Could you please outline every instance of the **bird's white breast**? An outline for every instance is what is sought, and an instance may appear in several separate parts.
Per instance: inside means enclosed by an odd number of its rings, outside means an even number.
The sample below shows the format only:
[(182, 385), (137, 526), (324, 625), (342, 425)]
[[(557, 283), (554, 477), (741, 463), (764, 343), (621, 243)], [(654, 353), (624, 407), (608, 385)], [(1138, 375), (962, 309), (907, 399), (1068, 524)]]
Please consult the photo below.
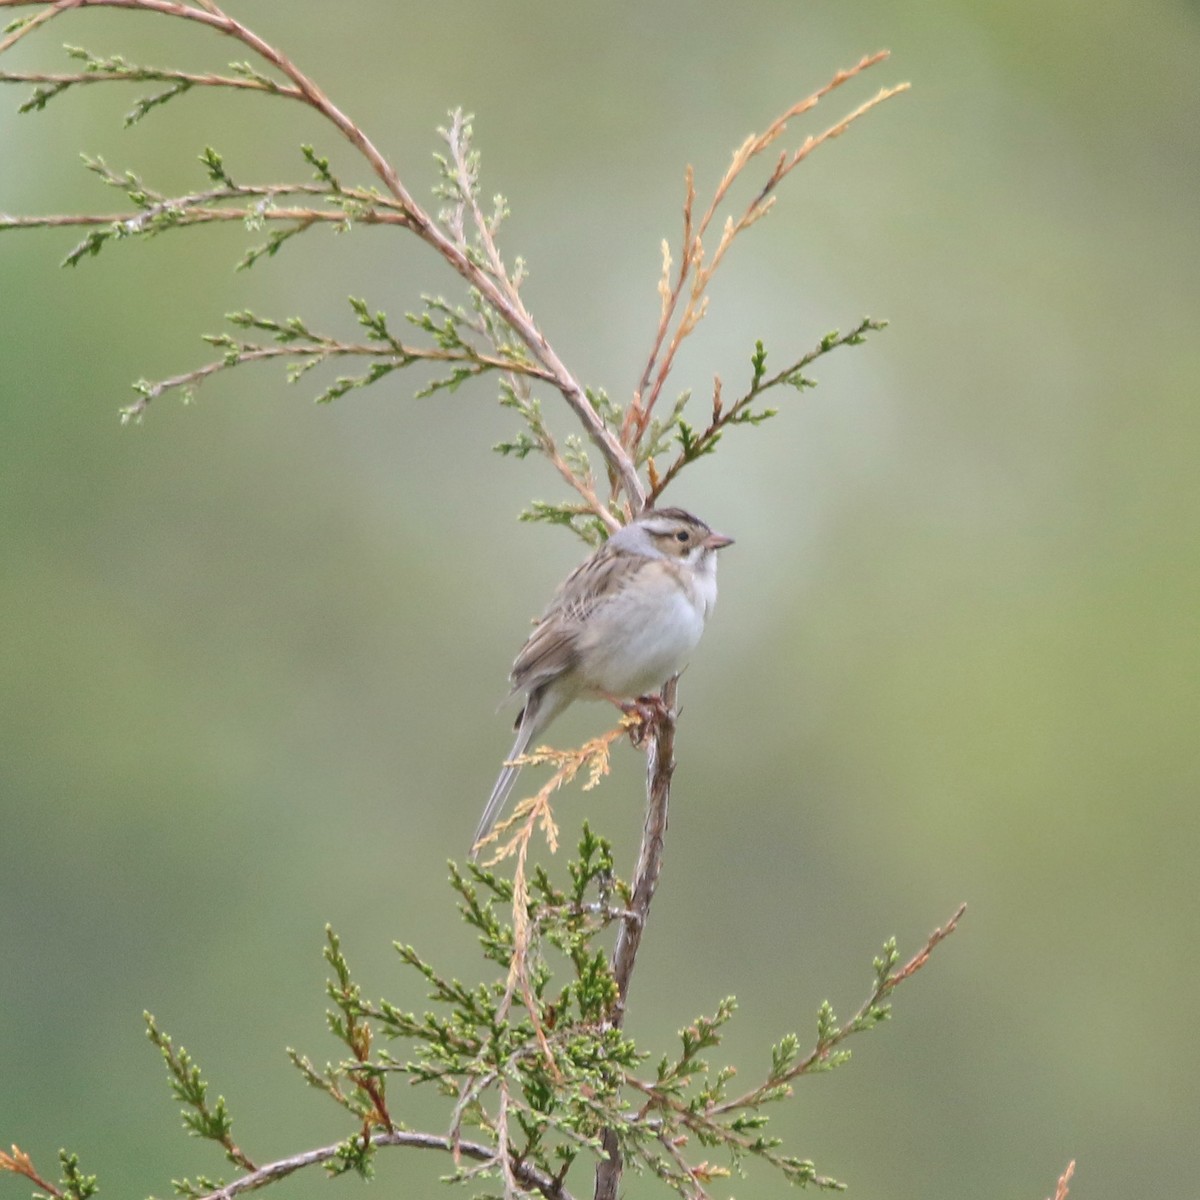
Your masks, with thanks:
[(715, 564), (705, 563), (692, 572), (667, 561), (655, 561), (637, 582), (611, 601), (581, 641), (581, 672), (588, 687), (620, 697), (633, 697), (653, 690), (681, 668), (702, 635), (707, 616), (716, 600)]

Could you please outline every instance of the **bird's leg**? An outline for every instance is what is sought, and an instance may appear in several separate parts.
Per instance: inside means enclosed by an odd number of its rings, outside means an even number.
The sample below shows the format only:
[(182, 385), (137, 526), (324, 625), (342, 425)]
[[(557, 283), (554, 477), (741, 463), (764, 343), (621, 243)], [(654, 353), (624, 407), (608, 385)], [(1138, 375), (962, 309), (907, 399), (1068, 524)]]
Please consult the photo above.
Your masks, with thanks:
[(664, 720), (670, 715), (669, 710), (662, 696), (656, 692), (640, 696), (630, 705), (642, 718), (644, 723)]

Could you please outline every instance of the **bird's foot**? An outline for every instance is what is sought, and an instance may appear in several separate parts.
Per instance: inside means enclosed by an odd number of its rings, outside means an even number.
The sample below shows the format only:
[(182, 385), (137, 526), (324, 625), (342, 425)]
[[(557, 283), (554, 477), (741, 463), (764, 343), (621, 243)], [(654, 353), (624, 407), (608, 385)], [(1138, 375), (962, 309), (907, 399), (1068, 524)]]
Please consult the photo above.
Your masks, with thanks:
[(630, 728), (630, 737), (633, 745), (638, 748), (643, 744), (647, 735), (656, 724), (667, 719), (671, 713), (660, 695), (656, 694), (642, 695), (630, 702), (623, 702), (619, 705), (627, 715), (636, 715), (640, 722)]

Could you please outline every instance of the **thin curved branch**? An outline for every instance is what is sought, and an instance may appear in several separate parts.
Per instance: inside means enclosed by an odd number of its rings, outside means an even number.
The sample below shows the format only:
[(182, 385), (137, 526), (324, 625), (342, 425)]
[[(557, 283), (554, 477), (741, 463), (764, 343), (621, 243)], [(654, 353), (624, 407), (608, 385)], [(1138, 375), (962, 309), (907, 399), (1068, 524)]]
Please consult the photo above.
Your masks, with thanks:
[[(337, 1157), (343, 1144), (335, 1143), (273, 1162), (238, 1178), (221, 1188), (204, 1196), (199, 1200), (228, 1200), (241, 1193), (258, 1189), (310, 1166), (326, 1163)], [(479, 1143), (455, 1140), (448, 1136), (401, 1130), (375, 1132), (370, 1138), (372, 1147), (403, 1146), (419, 1149), (439, 1150), (485, 1162), (494, 1160), (495, 1149)], [(548, 1200), (573, 1200), (571, 1194), (560, 1181), (527, 1163), (510, 1161), (511, 1173), (522, 1185), (536, 1190)]]
[(650, 504), (654, 502), (684, 467), (711, 451), (729, 426), (741, 424), (756, 424), (775, 414), (774, 408), (753, 413), (750, 407), (756, 399), (775, 387), (788, 386), (801, 390), (815, 385), (815, 381), (806, 378), (803, 373), (806, 368), (829, 352), (842, 346), (862, 344), (868, 332), (876, 332), (886, 327), (887, 323), (866, 317), (854, 328), (845, 334), (834, 331), (823, 337), (816, 347), (769, 377), (765, 372), (765, 356), (759, 343), (759, 353), (752, 361), (754, 375), (748, 389), (730, 405), (723, 403), (721, 378), (715, 380), (712, 413), (708, 426), (694, 435), (664, 471), (651, 473)]
[(298, 89), (281, 84), (269, 84), (257, 79), (161, 69), (144, 69), (136, 74), (89, 72), (62, 73), (0, 72), (0, 82), (48, 84), (58, 86), (69, 86), (117, 82), (177, 82), (202, 87), (207, 86), (265, 92), (293, 99), (304, 99)]
[(647, 808), (638, 860), (632, 882), (632, 893), (629, 906), (633, 919), (623, 922), (614, 951), (612, 966), (619, 993), (618, 1012), (623, 1019), (630, 982), (644, 927), (660, 876), (667, 824), (671, 782), (675, 766), (674, 749), (678, 676), (666, 682), (662, 694), (662, 710), (656, 715), (648, 748), (647, 773)]
[[(192, 370), (143, 386), (138, 400), (121, 410), (123, 420), (136, 420), (152, 401), (175, 389), (192, 387), (220, 371), (253, 362), (282, 358), (322, 361), (326, 359), (346, 357), (368, 357), (397, 360), (399, 366), (418, 360), (442, 363), (460, 363), (477, 374), (490, 370), (514, 371), (519, 369), (512, 362), (484, 355), (459, 355), (438, 349), (405, 347), (402, 353), (388, 347), (346, 343), (320, 344), (312, 345), (254, 346)], [(539, 378), (544, 378), (544, 372), (532, 365), (526, 372)]]
[[(281, 208), (275, 207), (259, 209), (201, 207), (170, 200), (131, 212), (107, 214), (46, 214), (31, 216), (16, 216), (0, 213), (0, 230), (12, 228), (57, 228), (79, 226), (123, 226), (126, 233), (137, 233), (152, 222), (155, 215), (174, 210), (176, 218), (173, 223), (180, 226), (225, 221), (265, 220), (309, 224), (319, 222), (337, 223), (356, 222), (369, 225), (379, 224), (408, 226), (408, 218), (399, 212), (368, 210), (349, 218), (345, 212), (304, 208)], [(545, 378), (554, 380), (547, 370), (542, 373)]]
[[(70, 6), (70, 0), (58, 0), (58, 2), (32, 17), (2, 40), (0, 40), (0, 53), (2, 53), (43, 24), (57, 16), (66, 8)], [(0, 7), (11, 7), (30, 6), (33, 0), (0, 0)]]
[[(449, 128), (441, 130), (451, 156), (445, 164), (447, 176), (453, 186), (453, 205), (442, 212), (442, 222), (456, 251), (475, 265), (480, 274), (508, 295), (514, 311), (532, 328), (533, 322), (519, 293), (524, 268), (519, 263), (512, 273), (505, 264), (494, 235), (503, 213), (499, 210), (489, 219), (478, 203), (477, 157), (469, 152), (470, 121), (461, 109), (454, 110)], [(598, 496), (590, 469), (576, 470), (566, 463), (541, 419), (533, 420), (531, 408), (524, 413), (545, 455), (611, 533), (620, 528), (621, 520)], [(591, 439), (601, 446), (611, 479), (622, 478), (602, 440), (607, 437), (616, 451), (625, 454), (618, 439), (614, 438), (586, 395), (581, 395), (582, 410), (576, 409)], [(515, 397), (527, 405), (530, 398), (516, 377), (512, 382)], [(631, 458), (632, 483), (640, 487), (635, 463)], [(514, 329), (511, 313), (506, 310), (502, 310), (506, 326)], [(475, 235), (473, 241), (468, 234), (467, 215)], [(637, 494), (629, 491), (631, 503)]]

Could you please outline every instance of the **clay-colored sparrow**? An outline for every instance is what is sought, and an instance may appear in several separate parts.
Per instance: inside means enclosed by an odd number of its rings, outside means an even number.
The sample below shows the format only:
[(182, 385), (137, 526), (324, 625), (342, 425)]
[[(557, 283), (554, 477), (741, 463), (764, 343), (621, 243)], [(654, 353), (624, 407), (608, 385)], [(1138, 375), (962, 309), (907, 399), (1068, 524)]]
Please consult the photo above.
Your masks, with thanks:
[(525, 691), (526, 703), (516, 722), (517, 737), (488, 800), (472, 843), (473, 848), (490, 832), (521, 768), (506, 763), (524, 754), (532, 741), (576, 698), (606, 698), (617, 702), (643, 695), (675, 675), (698, 642), (717, 598), (716, 551), (733, 542), (681, 508), (649, 509), (615, 533), (565, 579), (516, 659), (511, 672), (512, 695)]

